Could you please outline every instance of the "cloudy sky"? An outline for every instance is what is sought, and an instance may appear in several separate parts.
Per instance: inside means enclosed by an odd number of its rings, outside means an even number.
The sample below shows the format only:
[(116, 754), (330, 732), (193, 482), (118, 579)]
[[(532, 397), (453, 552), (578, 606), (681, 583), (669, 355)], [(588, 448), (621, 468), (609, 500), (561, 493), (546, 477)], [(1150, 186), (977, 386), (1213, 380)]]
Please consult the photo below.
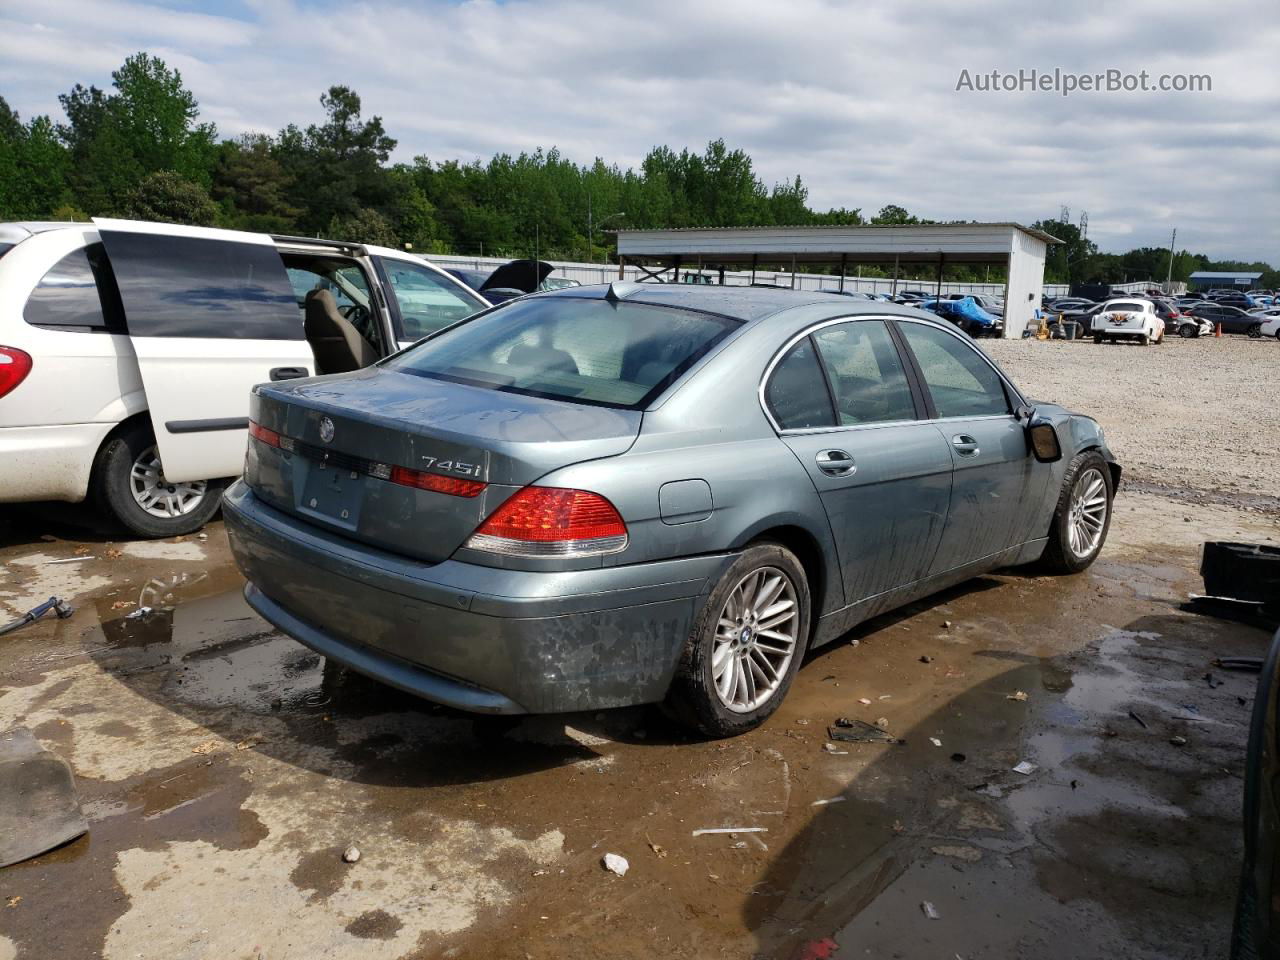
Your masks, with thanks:
[[(570, 158), (633, 165), (656, 143), (700, 148), (717, 136), (750, 152), (767, 183), (802, 175), (815, 207), (848, 206), (872, 212), (891, 202), (931, 218), (1033, 221), (1070, 207), (1074, 219), (1087, 210), (1090, 236), (1106, 251), (1165, 244), (1176, 226), (1179, 246), (1215, 257), (1280, 262), (1280, 11), (1275, 0), (1218, 0), (1214, 4), (1059, 2), (1043, 12), (1024, 2), (997, 0), (960, 5), (896, 0), (856, 3), (815, 0), (655, 0), (628, 4), (574, 0), (346, 0), (5, 0), (0, 5), (0, 91), (23, 116), (59, 112), (56, 96), (78, 82), (109, 86), (111, 71), (131, 52), (147, 49), (178, 68), (223, 136), (320, 119), (319, 93), (334, 82), (353, 86), (401, 144), (396, 157), (471, 158), (555, 144)], [(956, 89), (965, 69), (976, 87), (980, 74), (1055, 70), (1079, 74), (1147, 71), (1154, 85), (1162, 75), (1208, 74), (1213, 89), (1203, 92), (986, 92)]]

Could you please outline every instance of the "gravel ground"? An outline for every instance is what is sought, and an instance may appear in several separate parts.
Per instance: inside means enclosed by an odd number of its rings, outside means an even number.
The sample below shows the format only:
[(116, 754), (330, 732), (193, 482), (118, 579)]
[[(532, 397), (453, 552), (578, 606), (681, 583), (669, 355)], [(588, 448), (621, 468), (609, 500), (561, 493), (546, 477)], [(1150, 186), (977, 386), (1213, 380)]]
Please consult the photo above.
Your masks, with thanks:
[(1156, 488), (1192, 502), (1220, 501), (1273, 514), (1280, 510), (1280, 485), (1276, 478), (1280, 455), (1280, 410), (1277, 403), (1280, 342), (1233, 337), (1186, 340), (1169, 338), (1161, 345), (1142, 348), (1135, 344), (1097, 345), (1090, 341), (980, 340), (980, 344), (1025, 392), (1035, 399), (1056, 402), (1096, 418), (1102, 425), (1112, 449), (1125, 468), (1126, 482), (1137, 488)]

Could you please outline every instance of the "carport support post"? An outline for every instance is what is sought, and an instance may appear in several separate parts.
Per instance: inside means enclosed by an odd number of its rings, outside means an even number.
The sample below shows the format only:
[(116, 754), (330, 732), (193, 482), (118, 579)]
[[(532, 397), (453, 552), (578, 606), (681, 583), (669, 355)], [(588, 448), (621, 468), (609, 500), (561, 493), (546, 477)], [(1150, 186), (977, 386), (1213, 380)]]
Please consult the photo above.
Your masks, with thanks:
[(681, 257), (678, 255), (674, 257), (673, 268), (673, 283), (679, 283), (679, 274), (681, 263)]
[(845, 279), (847, 255), (842, 253), (841, 260), (839, 286), (838, 288), (839, 292), (843, 293), (845, 288)]
[(899, 269), (899, 255), (895, 253), (894, 265), (893, 280), (891, 288), (891, 295), (896, 297)]
[(791, 265), (791, 282), (790, 286), (793, 291), (796, 287), (796, 257), (793, 253)]
[(937, 278), (937, 285), (936, 298), (939, 302), (941, 299), (941, 291), (943, 280), (945, 253), (940, 253), (939, 258)]
[(620, 281), (625, 279), (625, 267), (624, 265), (625, 259), (623, 255), (619, 254), (618, 257), (619, 262), (618, 267), (618, 278)]
[(751, 274), (750, 281), (753, 286), (756, 280), (756, 271), (758, 259), (758, 254), (753, 254), (751, 264)]

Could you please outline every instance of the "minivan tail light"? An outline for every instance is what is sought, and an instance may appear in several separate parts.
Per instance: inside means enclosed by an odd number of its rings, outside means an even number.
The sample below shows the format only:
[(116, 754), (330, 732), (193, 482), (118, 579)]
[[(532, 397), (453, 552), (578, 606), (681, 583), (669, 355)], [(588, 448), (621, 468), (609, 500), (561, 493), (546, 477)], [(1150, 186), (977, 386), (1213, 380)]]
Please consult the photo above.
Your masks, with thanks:
[(29, 354), (16, 348), (0, 346), (0, 397), (5, 396), (17, 387), (28, 375), (32, 368), (32, 360)]
[(627, 528), (616, 508), (604, 497), (588, 491), (561, 488), (529, 486), (516, 493), (487, 518), (465, 543), (468, 548), (507, 556), (571, 558), (616, 553), (626, 548), (628, 541)]
[(250, 436), (270, 447), (281, 448), (281, 438), (279, 433), (264, 427), (254, 421), (250, 421), (248, 429)]

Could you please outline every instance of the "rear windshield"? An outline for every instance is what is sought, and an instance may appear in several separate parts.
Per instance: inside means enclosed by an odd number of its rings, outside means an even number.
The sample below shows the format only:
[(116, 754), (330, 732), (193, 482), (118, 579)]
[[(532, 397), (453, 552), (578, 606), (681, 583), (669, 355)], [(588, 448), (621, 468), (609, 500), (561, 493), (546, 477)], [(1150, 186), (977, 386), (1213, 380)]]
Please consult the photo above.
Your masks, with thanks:
[(1141, 304), (1129, 302), (1113, 303), (1108, 309), (1111, 311), (1131, 311), (1142, 312), (1143, 308)]
[(0, 242), (0, 257), (1, 257), (15, 246), (15, 244), (11, 243), (4, 242)]
[(715, 315), (646, 304), (568, 297), (525, 299), (465, 322), (386, 361), (386, 366), (404, 373), (524, 394), (614, 407), (637, 408), (647, 404), (738, 325), (738, 321)]

